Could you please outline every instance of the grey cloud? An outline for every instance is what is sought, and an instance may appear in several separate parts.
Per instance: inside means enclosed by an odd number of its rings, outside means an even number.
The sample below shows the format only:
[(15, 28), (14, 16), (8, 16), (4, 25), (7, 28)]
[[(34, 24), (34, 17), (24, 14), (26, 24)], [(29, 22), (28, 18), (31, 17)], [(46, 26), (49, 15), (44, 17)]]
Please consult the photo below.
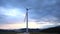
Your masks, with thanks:
[(15, 7), (18, 7), (22, 5), (23, 5), (23, 2), (24, 4), (26, 0), (0, 0), (0, 6), (6, 7), (9, 6), (14, 6), (11, 8)]
[[(59, 3), (60, 1), (59, 0), (45, 0), (45, 1), (43, 0), (42, 3), (40, 2), (38, 2), (36, 8), (39, 8), (39, 9), (34, 9), (34, 11), (30, 13), (34, 13), (31, 16), (32, 19), (36, 19), (37, 21), (41, 21), (42, 18), (44, 18), (43, 20), (45, 20), (46, 15), (47, 17), (46, 19), (50, 20), (50, 21), (57, 22), (59, 23), (60, 22), (60, 8), (59, 8), (60, 7), (59, 5), (60, 5), (60, 3)], [(55, 20), (51, 16), (55, 17), (56, 18)], [(50, 16), (48, 16), (49, 14)], [(38, 4), (38, 3), (40, 3)], [(52, 18), (52, 19), (51, 18)], [(52, 19), (53, 19), (53, 20)]]
[(1, 24), (6, 23), (7, 23), (6, 16), (1, 14), (0, 15), (0, 22)]
[[(19, 8), (25, 7), (23, 9), (27, 7), (29, 7), (33, 9), (30, 9), (29, 16), (31, 19), (35, 19), (36, 21), (41, 21), (42, 20), (42, 21), (45, 20), (45, 17), (46, 17), (46, 19), (50, 20), (51, 21), (52, 20), (52, 21), (56, 21), (59, 22), (60, 21), (60, 8), (59, 7), (60, 7), (60, 0), (0, 0), (0, 6), (6, 7), (11, 5), (12, 7), (18, 7)], [(51, 16), (55, 17), (56, 18), (56, 20), (54, 20)], [(49, 15), (49, 16), (48, 15)], [(44, 18), (44, 19), (43, 18)], [(51, 19), (50, 19), (51, 18)], [(53, 20), (52, 19), (53, 19)]]
[[(15, 22), (20, 20), (20, 18), (10, 18), (12, 17), (7, 18), (9, 17), (3, 14), (5, 11), (3, 9), (4, 12), (1, 11), (2, 6), (4, 8), (15, 8), (13, 7), (17, 8), (15, 7), (20, 7), (20, 5), (21, 5), (27, 0), (0, 0), (0, 24), (5, 23), (3, 24), (12, 22), (16, 21)], [(12, 19), (13, 19), (13, 20), (12, 21)], [(22, 20), (22, 19), (21, 18), (21, 20)]]

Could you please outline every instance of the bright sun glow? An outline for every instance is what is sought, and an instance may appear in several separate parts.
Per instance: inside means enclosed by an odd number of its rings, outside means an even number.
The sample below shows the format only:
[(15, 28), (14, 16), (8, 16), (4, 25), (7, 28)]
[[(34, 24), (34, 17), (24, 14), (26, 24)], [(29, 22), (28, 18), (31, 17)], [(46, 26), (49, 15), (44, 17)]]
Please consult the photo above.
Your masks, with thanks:
[(17, 9), (9, 9), (8, 12), (5, 13), (6, 15), (11, 16), (24, 16), (24, 15), (21, 10)]
[(25, 13), (24, 15), (23, 10), (16, 8), (9, 8), (11, 9), (2, 8), (1, 11), (2, 11), (4, 15), (10, 16), (14, 17), (12, 16), (25, 16)]
[(17, 10), (10, 10), (10, 11), (6, 13), (6, 15), (11, 16), (17, 16), (18, 15)]

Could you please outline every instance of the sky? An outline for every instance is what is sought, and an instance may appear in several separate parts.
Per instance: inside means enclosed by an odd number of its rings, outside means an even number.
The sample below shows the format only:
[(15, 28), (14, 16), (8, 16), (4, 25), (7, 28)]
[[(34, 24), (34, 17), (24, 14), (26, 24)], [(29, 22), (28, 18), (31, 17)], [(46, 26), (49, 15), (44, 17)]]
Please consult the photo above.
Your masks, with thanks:
[(29, 17), (29, 28), (36, 28), (43, 29), (57, 26), (60, 26), (60, 0), (0, 0), (0, 29), (13, 29), (26, 28), (25, 16), (26, 14), (26, 8), (30, 8), (28, 12), (29, 14), (28, 19)]

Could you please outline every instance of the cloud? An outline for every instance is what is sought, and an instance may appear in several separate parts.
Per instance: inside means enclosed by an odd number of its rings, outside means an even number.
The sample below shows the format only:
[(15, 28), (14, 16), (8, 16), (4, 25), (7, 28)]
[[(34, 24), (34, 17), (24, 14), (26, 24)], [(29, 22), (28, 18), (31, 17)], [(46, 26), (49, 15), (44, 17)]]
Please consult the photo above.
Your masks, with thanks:
[[(59, 6), (60, 8), (59, 3), (58, 1), (60, 0), (44, 0), (46, 1), (42, 0), (42, 1), (41, 3), (40, 1), (38, 5), (37, 3), (37, 5), (34, 9), (33, 6), (30, 12), (32, 12), (30, 14), (30, 18), (35, 19), (37, 21), (42, 21), (40, 20), (44, 21), (46, 19), (50, 21), (52, 21), (58, 23), (60, 22), (59, 18), (60, 20), (59, 16), (60, 18), (60, 10)], [(38, 2), (38, 1), (35, 2), (38, 3)], [(36, 5), (35, 3), (34, 6)], [(33, 2), (33, 1), (32, 0), (32, 2)], [(38, 8), (38, 9), (37, 10), (37, 8)]]
[[(43, 22), (46, 23), (46, 22), (49, 22), (49, 23), (60, 23), (60, 0), (0, 0), (0, 23), (8, 23), (9, 22), (9, 23), (15, 23), (16, 22), (17, 23), (18, 22), (19, 23), (20, 21), (23, 21), (25, 15), (24, 14), (25, 14), (25, 12), (26, 11), (25, 8), (32, 8), (29, 10), (29, 23), (30, 21), (37, 22), (33, 24), (37, 24), (38, 22), (40, 23)], [(20, 14), (17, 17), (15, 17), (17, 14)], [(24, 9), (20, 12), (20, 9)], [(6, 15), (9, 15), (9, 16), (6, 16)], [(39, 28), (36, 26), (37, 28)], [(12, 12), (12, 11), (14, 11)], [(42, 25), (40, 24), (40, 25)], [(13, 13), (13, 14), (12, 14)], [(21, 14), (21, 15), (20, 15)], [(14, 15), (14, 16), (13, 15)], [(12, 16), (13, 16), (13, 17)], [(48, 24), (49, 25), (49, 24)], [(39, 26), (39, 25), (38, 25)], [(54, 25), (55, 26), (55, 25)], [(49, 26), (48, 26), (49, 27)]]
[[(60, 11), (59, 8), (60, 6), (59, 6), (59, 0), (0, 0), (1, 1), (1, 4), (0, 4), (1, 6), (10, 8), (10, 7), (13, 8), (13, 7), (16, 7), (16, 8), (22, 8), (25, 9), (26, 7), (30, 7), (31, 8), (29, 13), (29, 16), (31, 19), (35, 19), (36, 21), (41, 21), (41, 19), (43, 19), (44, 20), (47, 15), (48, 18), (45, 19), (51, 20), (50, 18), (52, 18), (53, 19), (53, 21), (59, 22), (59, 15), (60, 15), (60, 12), (59, 11)], [(48, 15), (53, 16), (53, 17), (49, 17)], [(53, 17), (56, 19), (54, 20)], [(24, 8), (23, 7), (24, 7)], [(44, 19), (43, 19), (44, 18)]]
[[(35, 22), (29, 22), (29, 26), (27, 27), (31, 28), (36, 29), (36, 28), (43, 29), (52, 27), (59, 26), (60, 24), (56, 24), (50, 23), (47, 22), (42, 24), (38, 24)], [(0, 24), (0, 29), (18, 29), (21, 28), (19, 29), (23, 28), (26, 28), (26, 23), (25, 23), (21, 22), (23, 23), (19, 23), (9, 24)], [(7, 27), (8, 28), (6, 28), (6, 27)]]
[(0, 13), (0, 23), (6, 23), (6, 16), (5, 15), (1, 15)]
[(22, 22), (24, 20), (25, 14), (23, 11), (25, 10), (18, 8), (8, 8), (0, 7), (0, 21), (1, 25), (3, 23), (10, 23), (14, 22), (12, 23), (18, 22)]
[(0, 0), (0, 6), (5, 7), (11, 8), (14, 7), (18, 7), (19, 8), (24, 7), (27, 0)]

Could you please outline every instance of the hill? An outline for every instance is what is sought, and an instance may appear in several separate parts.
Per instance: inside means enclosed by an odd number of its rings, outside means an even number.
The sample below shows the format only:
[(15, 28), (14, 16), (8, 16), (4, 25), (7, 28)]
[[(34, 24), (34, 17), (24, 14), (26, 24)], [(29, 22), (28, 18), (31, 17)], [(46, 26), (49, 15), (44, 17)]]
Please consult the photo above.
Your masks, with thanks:
[(55, 27), (42, 30), (41, 32), (45, 32), (54, 33), (55, 32), (56, 33), (60, 33), (60, 26)]
[[(28, 29), (30, 33), (31, 32), (60, 32), (60, 26), (55, 27), (46, 29), (44, 29), (40, 30), (42, 29)], [(0, 32), (26, 32), (26, 28), (22, 28), (24, 29), (18, 29), (10, 30), (0, 29)]]

